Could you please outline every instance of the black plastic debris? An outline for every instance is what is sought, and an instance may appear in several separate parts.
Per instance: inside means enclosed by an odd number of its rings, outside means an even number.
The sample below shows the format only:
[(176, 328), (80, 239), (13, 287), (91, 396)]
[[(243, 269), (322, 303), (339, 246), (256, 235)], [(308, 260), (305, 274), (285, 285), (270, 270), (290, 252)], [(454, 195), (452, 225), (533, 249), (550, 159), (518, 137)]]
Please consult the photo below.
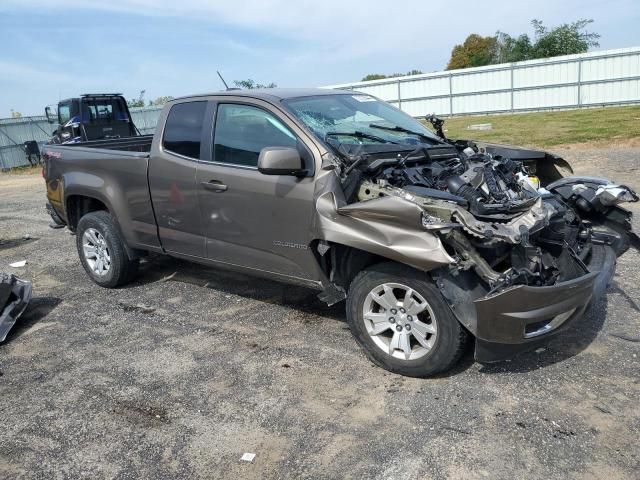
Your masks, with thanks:
[(4, 341), (8, 333), (22, 313), (23, 313), (32, 297), (32, 286), (30, 282), (22, 280), (12, 275), (0, 273), (0, 342)]

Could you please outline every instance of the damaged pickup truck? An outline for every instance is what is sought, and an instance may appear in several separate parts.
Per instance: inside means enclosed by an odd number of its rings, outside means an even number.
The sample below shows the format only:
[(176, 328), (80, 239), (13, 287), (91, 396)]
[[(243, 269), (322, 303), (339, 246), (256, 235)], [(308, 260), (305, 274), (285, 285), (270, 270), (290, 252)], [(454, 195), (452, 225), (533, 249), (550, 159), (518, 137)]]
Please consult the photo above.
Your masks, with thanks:
[(164, 107), (152, 142), (137, 138), (47, 146), (44, 154), (48, 201), (76, 236), (80, 259), (89, 277), (103, 287), (116, 287), (133, 279), (141, 256), (154, 252), (318, 289), (321, 298), (330, 304), (346, 299), (346, 314), (352, 333), (372, 361), (386, 369), (409, 376), (429, 376), (449, 369), (458, 361), (468, 339), (474, 337), (476, 360), (484, 362), (498, 361), (544, 341), (581, 317), (589, 304), (604, 291), (613, 274), (617, 257), (639, 242), (631, 227), (631, 213), (618, 205), (639, 200), (631, 189), (599, 178), (574, 178), (567, 162), (549, 153), (445, 138), (439, 118), (430, 118), (438, 134), (403, 112), (371, 96), (346, 91), (272, 89), (228, 92), (175, 99)]

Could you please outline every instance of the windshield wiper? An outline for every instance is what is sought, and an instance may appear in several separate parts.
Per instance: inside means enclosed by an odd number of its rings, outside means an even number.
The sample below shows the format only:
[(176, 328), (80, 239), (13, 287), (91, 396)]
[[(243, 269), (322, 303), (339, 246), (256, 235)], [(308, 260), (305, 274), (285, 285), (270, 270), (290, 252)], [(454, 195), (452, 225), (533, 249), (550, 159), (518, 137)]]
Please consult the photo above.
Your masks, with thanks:
[(398, 142), (391, 141), (378, 136), (359, 131), (354, 131), (350, 132), (329, 132), (325, 133), (325, 137), (332, 136), (340, 136), (340, 135), (366, 139), (383, 143), (398, 144)]
[(396, 125), (392, 127), (383, 125), (376, 124), (369, 124), (369, 128), (375, 128), (388, 131), (392, 131), (405, 133), (419, 137), (427, 140), (432, 143), (436, 142), (440, 142), (440, 141), (428, 135), (418, 132)]

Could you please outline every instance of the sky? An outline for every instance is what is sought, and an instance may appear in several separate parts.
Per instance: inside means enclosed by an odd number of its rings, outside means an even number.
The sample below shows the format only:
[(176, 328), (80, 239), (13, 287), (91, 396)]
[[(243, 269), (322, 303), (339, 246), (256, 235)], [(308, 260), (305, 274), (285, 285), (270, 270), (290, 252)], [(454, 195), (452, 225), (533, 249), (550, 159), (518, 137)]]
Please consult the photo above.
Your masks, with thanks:
[(425, 0), (398, 0), (394, 2), (373, 0), (248, 0), (0, 0), (0, 118), (10, 116), (11, 108), (25, 115), (42, 115), (45, 105), (84, 93), (123, 93), (128, 98), (137, 97), (141, 90), (146, 90), (145, 99), (218, 91), (223, 87), (215, 72), (219, 69), (228, 82), (250, 78), (262, 83), (274, 82), (281, 87), (310, 87), (359, 81), (366, 74), (404, 72), (414, 69), (430, 72), (444, 69), (454, 45), (463, 41), (469, 33), (492, 35), (498, 30), (514, 35), (531, 32), (530, 20), (536, 18), (551, 26), (584, 18), (595, 19), (590, 29), (601, 34), (600, 49), (640, 46), (640, 0), (539, 0), (535, 1), (499, 0), (449, 0), (436, 2)]

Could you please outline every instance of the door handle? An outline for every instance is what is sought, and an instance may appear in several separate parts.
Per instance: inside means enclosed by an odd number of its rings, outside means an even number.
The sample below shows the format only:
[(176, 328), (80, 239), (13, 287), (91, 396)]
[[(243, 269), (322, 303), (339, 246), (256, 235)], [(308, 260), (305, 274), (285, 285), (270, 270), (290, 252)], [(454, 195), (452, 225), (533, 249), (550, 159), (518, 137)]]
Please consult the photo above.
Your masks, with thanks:
[(226, 191), (228, 187), (220, 182), (221, 181), (214, 180), (210, 180), (212, 181), (205, 182), (201, 182), (205, 189), (210, 190), (216, 192), (222, 192)]

